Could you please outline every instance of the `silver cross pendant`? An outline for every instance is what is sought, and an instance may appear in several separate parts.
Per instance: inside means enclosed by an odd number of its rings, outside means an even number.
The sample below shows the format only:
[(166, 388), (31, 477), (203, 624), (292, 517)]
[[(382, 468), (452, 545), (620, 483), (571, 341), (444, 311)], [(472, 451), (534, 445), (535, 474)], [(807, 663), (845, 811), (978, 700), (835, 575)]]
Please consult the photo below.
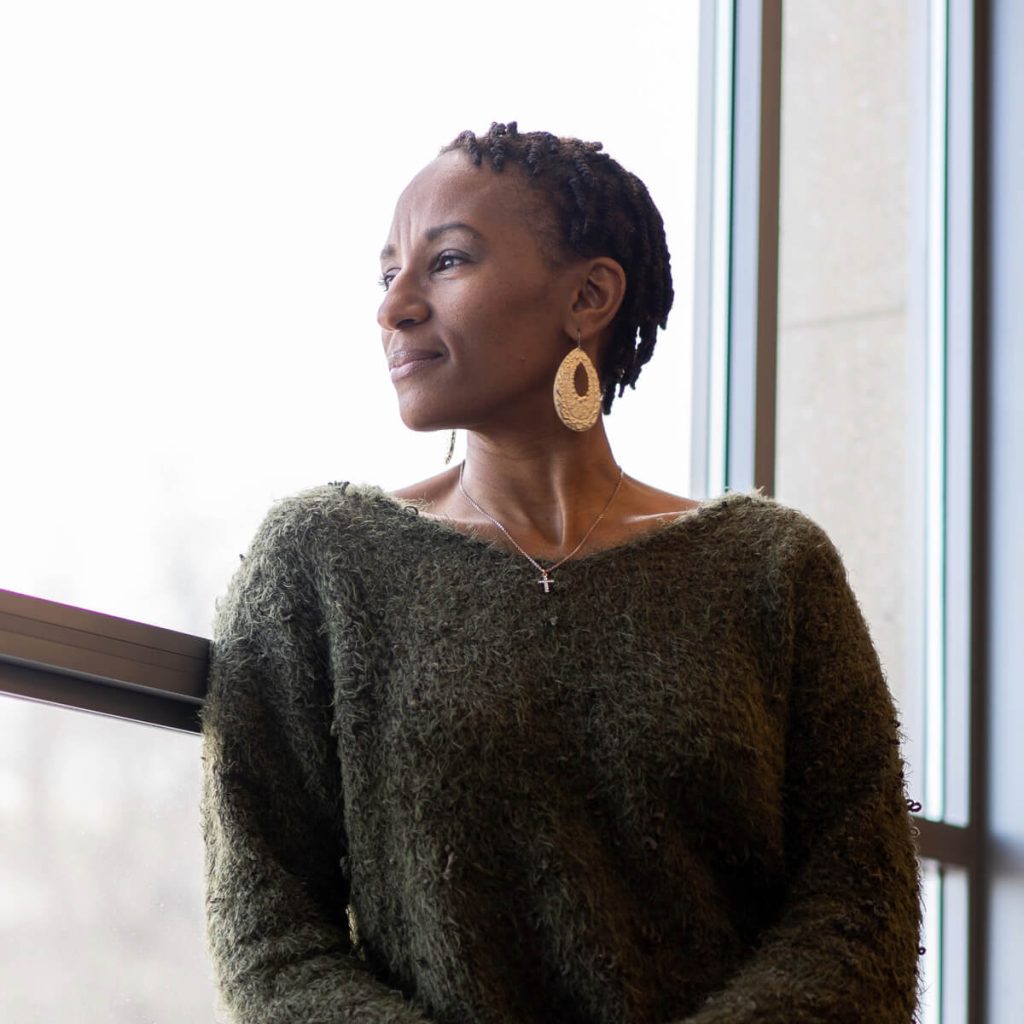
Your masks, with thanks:
[(545, 571), (540, 579), (535, 582), (542, 588), (545, 594), (549, 594), (553, 588), (554, 582)]

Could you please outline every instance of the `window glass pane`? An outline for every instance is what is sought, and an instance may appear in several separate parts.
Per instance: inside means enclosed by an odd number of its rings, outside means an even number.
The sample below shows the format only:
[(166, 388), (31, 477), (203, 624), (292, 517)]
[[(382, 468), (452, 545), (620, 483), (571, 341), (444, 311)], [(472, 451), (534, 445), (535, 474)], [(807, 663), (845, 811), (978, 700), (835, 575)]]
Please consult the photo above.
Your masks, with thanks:
[[(592, 5), (524, 0), (510, 17), (468, 0), (444, 5), (243, 4), (237, 0), (189, 0), (159, 7), (106, 0), (41, 0), (0, 11), (0, 129), (6, 145), (0, 173), (0, 332), (5, 348), (0, 430), (6, 439), (0, 538), (0, 586), (196, 633), (208, 632), (214, 601), (272, 499), (336, 478), (401, 486), (441, 470), (446, 437), (412, 435), (400, 425), (375, 320), (379, 253), (400, 187), (445, 143), (466, 127), (482, 132), (493, 119), (603, 141), (612, 155), (645, 179), (665, 217), (678, 293), (670, 327), (639, 387), (617, 405), (608, 426), (626, 471), (685, 494), (688, 479), (690, 355), (698, 5), (637, 0), (628, 18), (594, 18)], [(605, 85), (589, 85), (596, 67)]]
[(921, 940), (924, 951), (920, 963), (920, 1002), (918, 1010), (921, 1024), (941, 1024), (941, 911), (942, 877), (940, 865), (932, 861), (923, 861), (921, 868), (923, 914)]
[(919, 1010), (921, 1024), (967, 1024), (967, 919), (968, 915), (967, 872), (963, 869), (925, 859), (922, 863), (922, 888), (924, 916), (922, 932), (923, 955), (921, 961), (921, 1000)]
[(943, 223), (935, 220), (933, 197), (942, 194), (934, 160), (944, 141), (932, 115), (942, 103), (944, 61), (940, 3), (876, 0), (854, 5), (793, 0), (784, 6), (778, 389), (777, 494), (780, 499), (807, 512), (828, 530), (843, 554), (899, 707), (907, 739), (911, 794), (930, 816), (942, 817), (942, 570), (942, 288), (933, 271), (936, 252), (941, 262)]
[(12, 1022), (73, 1021), (77, 1024), (160, 1024), (218, 1020), (206, 952), (202, 912), (198, 737), (0, 696), (0, 912), (0, 1019)]

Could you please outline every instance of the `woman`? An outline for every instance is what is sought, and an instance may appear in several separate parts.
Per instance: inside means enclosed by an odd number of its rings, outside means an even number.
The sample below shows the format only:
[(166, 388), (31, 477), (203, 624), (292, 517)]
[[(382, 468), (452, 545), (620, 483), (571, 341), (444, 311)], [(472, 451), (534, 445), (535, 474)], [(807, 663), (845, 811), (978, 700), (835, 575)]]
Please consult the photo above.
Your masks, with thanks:
[(381, 335), (404, 422), (413, 429), (466, 428), (466, 463), (394, 494), (346, 484), (317, 488), (278, 505), (267, 517), (219, 612), (204, 721), (209, 934), (222, 990), (238, 1021), (253, 1022), (700, 1022), (909, 1021), (914, 1013), (918, 923), (917, 877), (893, 709), (871, 641), (833, 545), (810, 520), (754, 493), (696, 503), (629, 478), (614, 461), (599, 413), (636, 380), (673, 301), (662, 222), (642, 183), (592, 145), (509, 126), (459, 136), (401, 195), (382, 257)]

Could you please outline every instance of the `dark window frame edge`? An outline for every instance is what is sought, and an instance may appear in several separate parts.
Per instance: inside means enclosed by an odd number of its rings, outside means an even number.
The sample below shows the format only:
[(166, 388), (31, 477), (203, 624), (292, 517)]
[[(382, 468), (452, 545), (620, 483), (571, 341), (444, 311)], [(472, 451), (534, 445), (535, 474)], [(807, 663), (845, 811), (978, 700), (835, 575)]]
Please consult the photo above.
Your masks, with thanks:
[(128, 721), (193, 732), (199, 731), (199, 711), (205, 691), (210, 642), (200, 637), (0, 589), (0, 694), (116, 717)]

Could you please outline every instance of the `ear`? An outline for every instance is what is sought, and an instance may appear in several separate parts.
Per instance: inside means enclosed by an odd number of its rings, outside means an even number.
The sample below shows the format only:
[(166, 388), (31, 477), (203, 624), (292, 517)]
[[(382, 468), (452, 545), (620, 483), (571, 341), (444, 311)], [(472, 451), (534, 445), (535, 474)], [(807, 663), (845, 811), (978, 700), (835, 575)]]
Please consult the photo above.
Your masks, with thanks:
[(621, 265), (611, 257), (596, 257), (582, 262), (573, 297), (570, 313), (565, 325), (566, 334), (575, 341), (577, 329), (584, 347), (596, 358), (603, 338), (619, 310), (625, 295), (626, 285), (626, 275)]

